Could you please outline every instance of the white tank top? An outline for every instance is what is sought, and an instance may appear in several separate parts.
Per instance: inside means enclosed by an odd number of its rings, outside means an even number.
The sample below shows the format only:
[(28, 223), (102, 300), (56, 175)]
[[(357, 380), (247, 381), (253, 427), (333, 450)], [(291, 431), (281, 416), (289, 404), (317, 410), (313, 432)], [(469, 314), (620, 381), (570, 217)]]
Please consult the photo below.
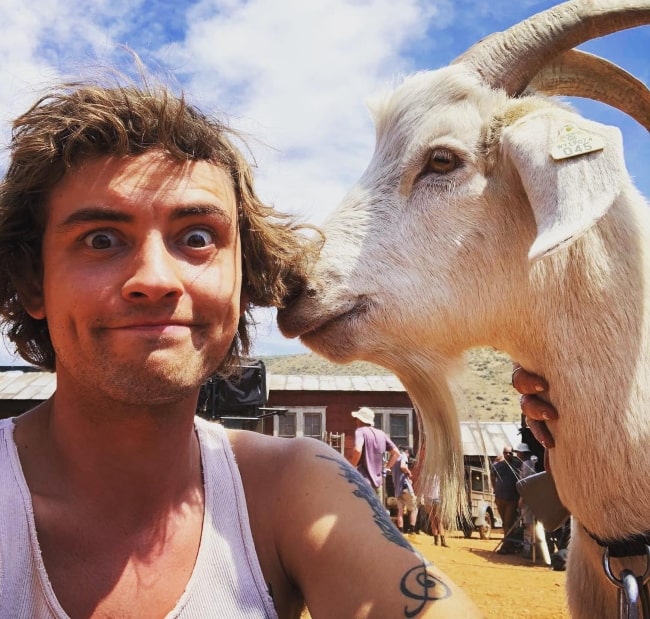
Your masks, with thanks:
[[(200, 445), (204, 475), (205, 511), (199, 550), (194, 568), (185, 590), (173, 610), (166, 615), (166, 619), (247, 618), (278, 618), (263, 577), (252, 538), (242, 482), (227, 435), (222, 426), (196, 417), (195, 424)], [(0, 420), (0, 619), (69, 619), (54, 593), (43, 563), (35, 527), (31, 497), (22, 471), (13, 437), (14, 419)]]

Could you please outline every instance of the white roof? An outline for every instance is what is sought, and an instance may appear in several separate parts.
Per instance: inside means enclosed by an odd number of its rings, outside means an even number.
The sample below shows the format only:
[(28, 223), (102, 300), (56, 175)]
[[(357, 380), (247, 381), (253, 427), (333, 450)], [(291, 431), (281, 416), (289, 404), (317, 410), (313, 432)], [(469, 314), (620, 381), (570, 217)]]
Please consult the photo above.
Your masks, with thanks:
[(502, 452), (504, 446), (509, 445), (514, 447), (521, 442), (520, 424), (512, 422), (495, 422), (461, 421), (461, 435), (463, 455), (496, 456)]
[(391, 391), (396, 392), (405, 392), (406, 390), (398, 378), (393, 375), (365, 376), (300, 375), (275, 375), (267, 372), (267, 391), (357, 391), (372, 392), (376, 391), (383, 392)]

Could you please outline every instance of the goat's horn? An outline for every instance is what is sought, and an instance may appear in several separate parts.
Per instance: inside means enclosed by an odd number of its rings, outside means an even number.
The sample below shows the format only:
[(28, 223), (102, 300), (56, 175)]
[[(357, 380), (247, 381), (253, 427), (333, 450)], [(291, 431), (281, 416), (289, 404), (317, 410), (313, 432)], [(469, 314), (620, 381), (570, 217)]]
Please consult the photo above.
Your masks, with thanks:
[(650, 90), (639, 80), (621, 68), (597, 56), (574, 50), (569, 50), (556, 58), (546, 66), (531, 80), (530, 85), (534, 90), (545, 94), (575, 96), (594, 99), (615, 107), (629, 115), (650, 131)]
[(470, 64), (482, 77), (484, 82), (494, 87), (500, 87), (513, 96), (521, 94), (535, 75), (556, 56), (586, 41), (621, 30), (650, 23), (650, 0), (570, 0), (533, 16), (502, 32), (496, 33), (480, 41), (453, 62)]

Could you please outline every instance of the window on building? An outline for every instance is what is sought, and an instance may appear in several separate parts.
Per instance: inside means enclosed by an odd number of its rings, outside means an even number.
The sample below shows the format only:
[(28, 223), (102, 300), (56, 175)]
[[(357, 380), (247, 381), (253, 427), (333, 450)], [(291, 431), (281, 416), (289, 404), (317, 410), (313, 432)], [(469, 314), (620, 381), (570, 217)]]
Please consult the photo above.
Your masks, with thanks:
[(288, 412), (283, 415), (277, 415), (275, 418), (277, 427), (277, 431), (274, 430), (274, 435), (286, 438), (291, 438), (296, 436), (296, 426), (297, 428), (296, 420), (297, 414)]
[(409, 440), (409, 415), (400, 413), (391, 413), (389, 416), (389, 430), (388, 434), (396, 445), (410, 445), (412, 441)]
[(387, 408), (372, 408), (375, 412), (375, 419), (374, 426), (386, 432), (396, 445), (413, 445), (413, 413), (412, 409), (405, 409), (401, 408), (397, 409)]
[(311, 407), (307, 409), (298, 407), (286, 407), (288, 412), (283, 415), (278, 415), (274, 416), (274, 436), (289, 438), (298, 437), (310, 437), (322, 440), (325, 427), (325, 407)]
[(307, 412), (303, 414), (303, 436), (321, 439), (323, 432), (322, 417), (321, 413)]

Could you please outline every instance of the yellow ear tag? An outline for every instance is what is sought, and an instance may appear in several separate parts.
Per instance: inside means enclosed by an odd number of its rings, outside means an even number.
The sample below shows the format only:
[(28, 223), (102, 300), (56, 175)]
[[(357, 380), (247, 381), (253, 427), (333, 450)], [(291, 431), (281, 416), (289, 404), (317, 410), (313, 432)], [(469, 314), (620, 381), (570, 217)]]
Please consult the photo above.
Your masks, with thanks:
[(560, 160), (578, 156), (605, 149), (605, 141), (599, 136), (584, 130), (579, 129), (571, 125), (565, 125), (558, 134), (556, 142), (551, 150), (551, 155), (554, 160)]

